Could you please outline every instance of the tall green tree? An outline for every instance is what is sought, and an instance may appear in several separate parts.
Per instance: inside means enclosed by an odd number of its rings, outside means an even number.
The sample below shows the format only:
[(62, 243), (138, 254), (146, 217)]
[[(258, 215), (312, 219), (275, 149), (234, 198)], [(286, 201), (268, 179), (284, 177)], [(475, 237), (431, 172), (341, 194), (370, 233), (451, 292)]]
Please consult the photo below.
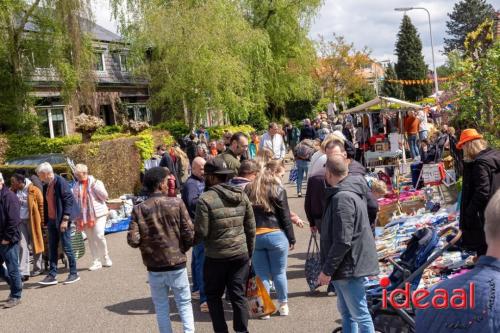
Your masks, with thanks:
[[(396, 43), (396, 47), (395, 52), (398, 58), (395, 68), (396, 74), (400, 80), (419, 80), (426, 79), (428, 69), (427, 69), (422, 52), (422, 44), (416, 28), (412, 23), (410, 17), (404, 14), (398, 35), (398, 39)], [(429, 85), (405, 85), (403, 88), (405, 98), (414, 101), (421, 99), (430, 95), (431, 89)]]
[(319, 9), (323, 1), (319, 0), (239, 0), (241, 5), (242, 13), (256, 31), (264, 31), (269, 40), (272, 59), (269, 69), (266, 74), (266, 97), (269, 111), (274, 118), (278, 118), (284, 113), (286, 103), (291, 101), (312, 100), (316, 89), (315, 81), (313, 80), (312, 73), (316, 65), (316, 55), (314, 45), (308, 36), (311, 21)]
[[(37, 121), (37, 117), (29, 111), (33, 105), (34, 101), (30, 94), (35, 74), (43, 76), (48, 75), (56, 77), (57, 85), (62, 87), (62, 95), (64, 102), (73, 102), (77, 107), (82, 101), (90, 99), (93, 88), (92, 55), (90, 40), (86, 34), (83, 24), (91, 24), (90, 2), (86, 0), (13, 0), (0, 2), (0, 129), (14, 131), (33, 130)], [(39, 68), (46, 69), (41, 72)]]
[(403, 88), (401, 84), (397, 82), (390, 82), (390, 80), (398, 80), (396, 72), (393, 65), (389, 64), (386, 68), (384, 77), (384, 81), (381, 90), (381, 95), (389, 97), (392, 97), (400, 99), (404, 98)]
[(167, 1), (159, 0), (142, 0), (128, 4), (127, 12), (133, 12), (135, 17), (123, 26), (123, 30), (130, 43), (136, 71), (149, 79), (152, 93), (150, 103), (154, 110), (162, 110), (170, 118), (182, 115), (186, 123), (191, 127), (204, 119), (208, 113), (214, 118), (231, 119), (239, 122), (247, 120), (250, 113), (261, 112), (265, 109), (266, 74), (271, 64), (271, 53), (267, 36), (261, 31), (255, 30), (243, 16), (236, 2), (221, 0), (192, 1), (178, 0)]
[(446, 23), (447, 31), (446, 31), (450, 38), (445, 38), (445, 52), (450, 52), (454, 50), (465, 51), (464, 43), (467, 35), (477, 29), (479, 25), (488, 19), (495, 19), (495, 8), (484, 0), (462, 0), (455, 4), (452, 12), (448, 14), (449, 19)]

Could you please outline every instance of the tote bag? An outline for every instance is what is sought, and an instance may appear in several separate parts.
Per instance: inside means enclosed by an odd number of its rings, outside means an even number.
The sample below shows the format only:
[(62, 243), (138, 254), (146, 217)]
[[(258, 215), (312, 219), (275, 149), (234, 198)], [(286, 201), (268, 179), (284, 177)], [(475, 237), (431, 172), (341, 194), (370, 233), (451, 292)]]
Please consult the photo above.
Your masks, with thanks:
[(319, 286), (318, 281), (318, 277), (321, 271), (321, 262), (319, 248), (317, 240), (317, 233), (311, 233), (305, 264), (305, 272), (306, 280), (311, 292), (316, 290)]
[(253, 267), (251, 267), (247, 283), (246, 294), (248, 304), (249, 314), (251, 318), (257, 318), (272, 314), (276, 312), (276, 307), (272, 301), (270, 296), (265, 287), (262, 281), (255, 273)]

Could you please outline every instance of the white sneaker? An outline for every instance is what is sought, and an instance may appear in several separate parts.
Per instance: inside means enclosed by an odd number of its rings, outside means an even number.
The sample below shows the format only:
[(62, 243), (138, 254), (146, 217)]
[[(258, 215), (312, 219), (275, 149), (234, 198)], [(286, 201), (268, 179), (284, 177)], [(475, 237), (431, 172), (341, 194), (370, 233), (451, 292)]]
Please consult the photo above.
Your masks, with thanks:
[(98, 270), (102, 268), (102, 265), (100, 261), (98, 260), (94, 260), (92, 264), (88, 269), (89, 271), (93, 271)]
[(264, 315), (266, 316), (259, 317), (259, 319), (264, 320), (268, 320), (272, 317), (269, 315)]
[(287, 303), (283, 303), (282, 305), (281, 303), (278, 311), (280, 316), (288, 316), (289, 314), (289, 308)]
[(104, 257), (104, 263), (101, 265), (104, 267), (112, 267), (113, 264), (112, 261), (109, 256), (105, 256), (107, 257)]

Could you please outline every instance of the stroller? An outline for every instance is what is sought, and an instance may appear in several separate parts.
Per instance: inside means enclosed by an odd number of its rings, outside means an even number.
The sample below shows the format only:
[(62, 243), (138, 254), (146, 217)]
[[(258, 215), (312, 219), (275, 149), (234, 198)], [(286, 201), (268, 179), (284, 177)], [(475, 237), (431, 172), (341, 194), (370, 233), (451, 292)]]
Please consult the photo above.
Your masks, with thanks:
[[(461, 231), (454, 227), (446, 227), (438, 234), (434, 229), (428, 228), (423, 228), (414, 233), (409, 241), (405, 250), (397, 261), (391, 258), (387, 259), (394, 267), (393, 273), (389, 276), (390, 285), (385, 288), (389, 292), (395, 289), (404, 288), (405, 283), (410, 283), (411, 292), (417, 288), (424, 270), (429, 266), (445, 252), (457, 243), (461, 236)], [(415, 312), (413, 308), (407, 309), (394, 309), (388, 301), (387, 308), (383, 308), (382, 297), (383, 291), (382, 287), (378, 287), (366, 289), (368, 307), (372, 317), (376, 332), (387, 333), (397, 332), (400, 333), (408, 333), (415, 332)], [(445, 243), (443, 247), (436, 250), (440, 238), (451, 232), (453, 234), (453, 238)], [(343, 332), (341, 326), (332, 332), (334, 333)]]

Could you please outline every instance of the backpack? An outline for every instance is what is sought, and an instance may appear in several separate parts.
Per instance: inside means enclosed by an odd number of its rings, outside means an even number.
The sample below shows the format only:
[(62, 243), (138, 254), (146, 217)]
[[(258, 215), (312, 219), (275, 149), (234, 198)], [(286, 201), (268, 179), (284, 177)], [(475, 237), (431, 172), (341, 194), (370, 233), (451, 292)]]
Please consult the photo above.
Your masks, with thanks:
[(309, 139), (305, 139), (299, 143), (295, 150), (295, 154), (296, 158), (304, 160), (310, 160), (312, 156), (316, 151), (314, 147), (314, 141)]

